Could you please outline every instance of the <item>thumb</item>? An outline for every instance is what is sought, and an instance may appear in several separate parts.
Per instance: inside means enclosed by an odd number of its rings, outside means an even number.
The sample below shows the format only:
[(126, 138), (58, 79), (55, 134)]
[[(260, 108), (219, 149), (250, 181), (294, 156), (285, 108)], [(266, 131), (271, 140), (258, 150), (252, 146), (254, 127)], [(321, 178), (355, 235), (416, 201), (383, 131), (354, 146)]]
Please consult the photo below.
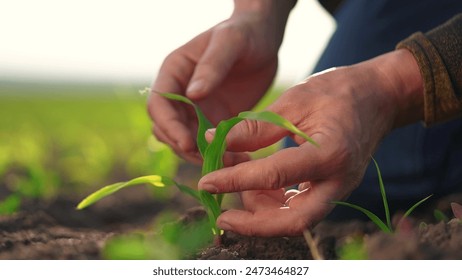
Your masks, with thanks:
[(234, 65), (239, 56), (242, 49), (242, 44), (229, 44), (230, 38), (226, 38), (224, 32), (215, 32), (211, 37), (209, 42), (202, 56), (198, 61), (190, 81), (186, 90), (186, 96), (192, 99), (198, 100), (206, 97), (224, 80), (232, 66)]

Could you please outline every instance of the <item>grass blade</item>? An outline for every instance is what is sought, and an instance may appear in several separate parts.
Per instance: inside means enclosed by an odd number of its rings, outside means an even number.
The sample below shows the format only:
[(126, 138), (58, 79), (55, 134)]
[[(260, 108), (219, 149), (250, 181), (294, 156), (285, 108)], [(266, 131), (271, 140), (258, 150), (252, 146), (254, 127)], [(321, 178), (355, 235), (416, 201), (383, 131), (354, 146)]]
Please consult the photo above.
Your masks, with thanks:
[(403, 216), (403, 218), (406, 218), (407, 217), (420, 205), (434, 195), (430, 195), (426, 197), (416, 203), (407, 210)]
[(220, 231), (216, 223), (216, 221), (221, 213), (221, 207), (213, 195), (206, 191), (201, 190), (199, 191), (200, 199), (200, 200), (205, 209), (207, 213), (209, 222), (214, 235), (220, 235)]
[(414, 210), (415, 209), (421, 204), (430, 198), (433, 195), (429, 195), (416, 203), (407, 210), (404, 214), (399, 221), (397, 225), (397, 228), (400, 228), (401, 225), (404, 221)]
[(172, 185), (178, 186), (179, 190), (192, 196), (199, 200), (200, 198), (198, 192), (192, 189), (182, 185), (178, 184), (173, 180), (169, 178), (157, 175), (150, 175), (136, 178), (126, 182), (121, 182), (109, 185), (102, 188), (96, 191), (85, 198), (78, 204), (77, 209), (80, 210), (85, 208), (106, 197), (118, 191), (127, 187), (144, 184), (149, 184), (156, 187), (164, 187)]
[(205, 134), (206, 130), (213, 127), (212, 123), (208, 120), (198, 106), (194, 104), (191, 100), (182, 95), (170, 93), (158, 93), (162, 96), (171, 100), (179, 101), (190, 105), (194, 108), (196, 115), (198, 119), (198, 130), (196, 139), (198, 148), (203, 158), (205, 156), (205, 152), (209, 144), (208, 143), (205, 138)]
[(385, 213), (387, 225), (390, 230), (392, 227), (390, 213), (385, 189), (380, 170), (378, 164), (374, 158), (372, 158), (373, 161), (375, 165), (377, 172), (379, 181), (379, 185), (382, 199)]
[(192, 106), (196, 106), (195, 105), (191, 100), (184, 96), (179, 94), (171, 93), (158, 93), (158, 94), (171, 100), (179, 101), (190, 105)]
[(226, 120), (220, 122), (216, 128), (216, 130), (214, 138), (205, 151), (204, 160), (202, 168), (202, 176), (219, 169), (223, 168), (223, 156), (226, 149), (226, 143), (225, 139), (229, 131), (238, 123), (244, 119), (237, 117), (233, 117), (233, 118)]
[(383, 232), (390, 233), (392, 232), (392, 228), (387, 226), (379, 217), (370, 211), (362, 207), (349, 203), (341, 201), (333, 201), (334, 204), (345, 206), (355, 209), (363, 213), (383, 231)]

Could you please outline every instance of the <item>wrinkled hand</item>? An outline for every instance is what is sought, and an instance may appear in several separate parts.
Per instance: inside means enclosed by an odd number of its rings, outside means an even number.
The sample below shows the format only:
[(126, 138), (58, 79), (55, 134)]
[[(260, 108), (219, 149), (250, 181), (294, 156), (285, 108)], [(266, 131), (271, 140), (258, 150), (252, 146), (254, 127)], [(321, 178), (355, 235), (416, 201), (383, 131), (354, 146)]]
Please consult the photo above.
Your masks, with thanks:
[[(276, 73), (278, 61), (277, 54), (282, 38), (283, 31), (289, 11), (278, 17), (270, 13), (266, 15), (252, 11), (240, 12), (235, 11), (230, 18), (196, 37), (170, 54), (165, 60), (155, 81), (152, 88), (153, 92), (148, 103), (148, 110), (154, 123), (153, 132), (159, 140), (168, 144), (182, 157), (193, 162), (199, 162), (200, 160), (195, 141), (197, 129), (197, 121), (193, 110), (189, 105), (168, 101), (154, 92), (170, 92), (185, 95), (199, 105), (207, 117), (216, 125), (219, 121), (233, 116), (242, 111), (251, 109), (268, 89)], [(274, 8), (274, 13), (281, 13)], [(243, 1), (244, 5), (251, 3)]]
[[(218, 224), (221, 228), (247, 235), (269, 236), (298, 235), (305, 229), (313, 226), (329, 213), (334, 206), (331, 202), (335, 200), (344, 200), (359, 184), (374, 151), (382, 138), (393, 128), (422, 118), (422, 84), (419, 71), (414, 59), (408, 51), (400, 50), (357, 65), (336, 69), (313, 76), (288, 90), (274, 103), (267, 109), (282, 115), (315, 140), (319, 148), (298, 137), (293, 138), (300, 146), (282, 150), (266, 158), (245, 162), (213, 172), (203, 177), (199, 183), (199, 188), (215, 193), (240, 192), (245, 210), (228, 210), (219, 217)], [(233, 128), (227, 138), (229, 150), (236, 152), (253, 151), (276, 142), (285, 136), (291, 136), (284, 130), (262, 122), (244, 121)], [(286, 192), (285, 188), (299, 183), (298, 190), (291, 190)], [(206, 136), (209, 140), (213, 137), (209, 132)], [(409, 65), (408, 73), (404, 65)]]

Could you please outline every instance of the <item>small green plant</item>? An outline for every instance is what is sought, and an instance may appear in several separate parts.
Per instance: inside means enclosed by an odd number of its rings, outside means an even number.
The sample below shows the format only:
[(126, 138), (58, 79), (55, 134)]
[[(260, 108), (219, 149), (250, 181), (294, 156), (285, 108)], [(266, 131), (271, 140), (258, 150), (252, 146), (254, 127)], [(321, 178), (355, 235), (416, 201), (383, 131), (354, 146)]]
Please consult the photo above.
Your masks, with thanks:
[(438, 209), (435, 209), (433, 213), (433, 214), (435, 218), (438, 222), (442, 221), (446, 223), (450, 220), (449, 219), (447, 215), (445, 213)]
[[(333, 201), (334, 204), (350, 207), (359, 211), (366, 215), (369, 219), (373, 222), (384, 232), (389, 233), (395, 232), (392, 226), (389, 207), (385, 190), (380, 170), (377, 162), (372, 158), (376, 168), (379, 180), (379, 185), (385, 213), (386, 222), (382, 221), (377, 215), (366, 209), (360, 206), (346, 202), (340, 201)], [(398, 223), (397, 228), (399, 228), (399, 226), (414, 210), (416, 208), (421, 204), (430, 198), (433, 195), (430, 195), (419, 201), (410, 207), (404, 214), (401, 218)]]
[(147, 259), (175, 260), (182, 259), (193, 259), (198, 250), (202, 249), (212, 242), (213, 237), (210, 233), (210, 228), (207, 220), (202, 218), (187, 222), (178, 218), (173, 213), (163, 212), (156, 217), (153, 227), (154, 230), (149, 232), (135, 232), (114, 236), (107, 241), (102, 252), (104, 259), (134, 260)]
[(368, 258), (367, 251), (365, 245), (365, 241), (363, 237), (361, 236), (351, 236), (346, 239), (344, 243), (336, 249), (336, 252), (338, 256), (338, 259), (343, 260), (367, 260)]
[(0, 215), (10, 215), (17, 212), (19, 210), (21, 202), (21, 197), (18, 193), (14, 193), (9, 195), (4, 199), (0, 201)]
[[(268, 111), (254, 112), (250, 111), (242, 112), (238, 116), (222, 121), (217, 125), (214, 138), (209, 144), (205, 138), (205, 134), (206, 130), (213, 127), (211, 123), (202, 112), (192, 101), (185, 97), (177, 94), (167, 93), (156, 93), (173, 101), (179, 101), (193, 106), (198, 119), (198, 129), (196, 141), (199, 151), (203, 158), (202, 171), (202, 176), (219, 169), (223, 167), (223, 158), (226, 148), (226, 143), (225, 138), (233, 126), (246, 119), (268, 122), (286, 129), (291, 132), (303, 138), (307, 141), (317, 146), (314, 141), (290, 122), (279, 115)], [(189, 195), (196, 199), (205, 208), (213, 235), (220, 235), (221, 232), (216, 223), (217, 218), (221, 213), (221, 205), (223, 198), (223, 194), (213, 195), (203, 190), (197, 190), (181, 184), (168, 177), (160, 175), (149, 175), (136, 178), (126, 182), (117, 183), (106, 186), (91, 194), (84, 199), (78, 204), (77, 209), (83, 209), (105, 197), (127, 187), (137, 185), (148, 184), (152, 186), (161, 188), (169, 186), (176, 186), (180, 191)]]

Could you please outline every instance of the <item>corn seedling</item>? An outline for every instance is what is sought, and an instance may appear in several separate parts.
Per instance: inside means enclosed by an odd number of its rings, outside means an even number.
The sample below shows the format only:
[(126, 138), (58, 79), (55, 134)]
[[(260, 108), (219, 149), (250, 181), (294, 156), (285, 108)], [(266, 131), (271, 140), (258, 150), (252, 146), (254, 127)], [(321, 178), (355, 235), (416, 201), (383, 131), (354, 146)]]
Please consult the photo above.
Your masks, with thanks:
[[(223, 167), (223, 156), (226, 149), (226, 145), (225, 138), (233, 126), (244, 120), (252, 120), (268, 122), (281, 127), (303, 138), (307, 141), (317, 146), (314, 141), (290, 122), (279, 115), (268, 111), (254, 112), (250, 111), (242, 112), (238, 116), (222, 121), (217, 125), (214, 138), (209, 144), (205, 138), (205, 134), (206, 130), (213, 127), (211, 123), (205, 116), (198, 106), (186, 97), (177, 94), (167, 93), (156, 93), (172, 101), (182, 102), (188, 104), (194, 108), (198, 121), (198, 130), (196, 140), (199, 152), (203, 158), (202, 171), (202, 176), (219, 169)], [(196, 199), (206, 210), (211, 229), (214, 235), (221, 235), (221, 231), (217, 226), (216, 221), (221, 212), (221, 203), (223, 199), (223, 194), (213, 195), (203, 190), (197, 190), (181, 184), (168, 177), (160, 175), (149, 175), (136, 178), (129, 181), (112, 184), (104, 187), (89, 195), (78, 204), (77, 209), (83, 209), (105, 197), (130, 186), (146, 184), (161, 188), (169, 186), (176, 186), (180, 191), (189, 195)]]
[(6, 197), (4, 200), (0, 201), (0, 215), (9, 215), (15, 213), (19, 210), (21, 202), (21, 197), (18, 193), (13, 193)]
[(336, 252), (338, 256), (338, 259), (343, 260), (367, 260), (368, 258), (367, 251), (365, 245), (365, 241), (363, 237), (361, 236), (352, 236), (348, 237), (344, 244), (343, 244), (336, 249)]
[[(340, 201), (333, 201), (334, 204), (345, 206), (358, 210), (364, 214), (373, 222), (384, 232), (389, 233), (393, 233), (394, 231), (391, 221), (389, 207), (385, 190), (380, 170), (377, 162), (372, 158), (376, 168), (379, 180), (379, 185), (382, 199), (385, 212), (385, 216), (386, 220), (385, 222), (380, 219), (377, 215), (370, 211), (360, 206), (346, 202)], [(430, 195), (419, 201), (410, 207), (404, 214), (399, 221), (397, 228), (399, 228), (399, 226), (405, 219), (407, 217), (421, 204), (430, 198), (433, 195)]]

